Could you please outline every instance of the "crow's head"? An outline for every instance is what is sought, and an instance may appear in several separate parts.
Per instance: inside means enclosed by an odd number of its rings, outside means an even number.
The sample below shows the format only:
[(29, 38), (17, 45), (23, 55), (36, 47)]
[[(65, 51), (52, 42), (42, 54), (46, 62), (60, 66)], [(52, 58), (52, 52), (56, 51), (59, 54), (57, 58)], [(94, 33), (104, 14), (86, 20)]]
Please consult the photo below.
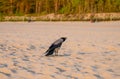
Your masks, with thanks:
[(62, 41), (64, 41), (68, 38), (64, 37), (62, 37), (60, 38), (64, 40)]

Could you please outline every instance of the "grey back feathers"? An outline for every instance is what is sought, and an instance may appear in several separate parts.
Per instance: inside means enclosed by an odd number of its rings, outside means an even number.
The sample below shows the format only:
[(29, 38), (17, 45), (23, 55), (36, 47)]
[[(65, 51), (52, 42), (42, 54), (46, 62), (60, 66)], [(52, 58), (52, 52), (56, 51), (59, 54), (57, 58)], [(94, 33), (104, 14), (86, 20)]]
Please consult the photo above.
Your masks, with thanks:
[(61, 38), (57, 40), (52, 44), (57, 45), (65, 41), (66, 39), (66, 37), (61, 37)]
[[(58, 53), (58, 49), (60, 48), (62, 44), (67, 38), (65, 37), (61, 37), (61, 38), (52, 43), (52, 44), (46, 52), (45, 51), (46, 55), (44, 56), (48, 56), (51, 55), (55, 52)], [(56, 50), (57, 50), (57, 51), (56, 52)]]
[(58, 45), (58, 44), (63, 42), (63, 39), (59, 39), (57, 40), (52, 44), (57, 45)]

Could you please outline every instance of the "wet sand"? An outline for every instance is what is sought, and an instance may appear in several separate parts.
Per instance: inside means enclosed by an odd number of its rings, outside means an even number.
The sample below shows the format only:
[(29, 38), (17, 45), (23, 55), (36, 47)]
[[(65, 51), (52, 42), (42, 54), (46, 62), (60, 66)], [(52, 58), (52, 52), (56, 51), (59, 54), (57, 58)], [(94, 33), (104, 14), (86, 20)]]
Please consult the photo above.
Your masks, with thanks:
[[(117, 22), (102, 22), (98, 23), (82, 22), (33, 22), (29, 23), (25, 22), (1, 22), (0, 25), (0, 79), (120, 79), (120, 23), (119, 21)], [(63, 44), (60, 50), (59, 51), (59, 56), (51, 56), (49, 57), (41, 56), (55, 40), (59, 39), (61, 37), (66, 37), (68, 38)]]

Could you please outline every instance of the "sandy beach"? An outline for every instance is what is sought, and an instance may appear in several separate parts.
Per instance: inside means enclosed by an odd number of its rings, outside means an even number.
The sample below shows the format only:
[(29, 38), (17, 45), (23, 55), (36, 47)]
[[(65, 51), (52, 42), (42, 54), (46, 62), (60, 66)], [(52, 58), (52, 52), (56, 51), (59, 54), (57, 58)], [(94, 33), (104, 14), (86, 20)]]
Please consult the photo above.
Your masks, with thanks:
[[(31, 23), (25, 22), (1, 22), (0, 25), (0, 79), (120, 79), (120, 21), (116, 21), (118, 22), (98, 22), (94, 23), (86, 22), (29, 22)], [(59, 51), (59, 56), (52, 56), (48, 57), (44, 56), (41, 57), (41, 56), (55, 40), (59, 39), (61, 37), (67, 37), (67, 39), (63, 44), (60, 50)]]

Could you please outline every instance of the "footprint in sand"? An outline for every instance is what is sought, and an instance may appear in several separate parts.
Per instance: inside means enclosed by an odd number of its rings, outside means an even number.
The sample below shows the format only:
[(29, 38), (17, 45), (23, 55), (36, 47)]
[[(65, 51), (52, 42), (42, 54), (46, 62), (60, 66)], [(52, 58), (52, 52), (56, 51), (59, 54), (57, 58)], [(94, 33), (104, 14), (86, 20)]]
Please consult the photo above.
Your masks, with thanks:
[(71, 76), (72, 75), (63, 75), (67, 77), (67, 79), (79, 79), (79, 78)]
[(120, 42), (119, 44), (116, 45), (120, 46)]
[(94, 74), (94, 76), (98, 79), (105, 79), (103, 77), (98, 74)]
[(8, 77), (11, 77), (11, 75), (8, 71), (10, 70), (5, 69), (9, 66), (6, 64), (0, 64), (0, 74), (2, 74)]
[(16, 73), (18, 72), (14, 69), (9, 69), (12, 71), (10, 72)]
[(92, 70), (96, 73), (98, 74), (92, 74), (98, 79), (105, 79), (100, 75), (98, 73), (98, 67), (96, 66), (91, 66)]
[(78, 52), (79, 55), (84, 55), (89, 53), (82, 52)]
[(0, 68), (8, 67), (8, 65), (6, 64), (0, 64)]
[(31, 45), (26, 49), (29, 50), (35, 50), (37, 48), (33, 45)]
[(76, 45), (79, 46), (80, 46), (80, 44)]
[(13, 64), (15, 66), (17, 66), (18, 62), (19, 63), (21, 62), (17, 61), (17, 58), (12, 58)]
[(114, 71), (112, 69), (108, 69), (106, 70), (113, 73)]
[(81, 68), (81, 66), (80, 66), (76, 64), (77, 65), (74, 65), (76, 71), (77, 69), (77, 72), (80, 72)]
[(21, 66), (19, 66), (17, 67), (28, 72), (32, 74), (36, 74), (36, 72), (28, 68)]
[(83, 60), (81, 57), (77, 56), (76, 59), (81, 60)]
[(18, 55), (15, 53), (17, 52), (13, 52), (8, 55), (14, 56)]
[(45, 49), (45, 46), (40, 46), (41, 49)]
[(29, 57), (24, 55), (25, 56), (21, 59), (24, 61), (29, 61)]
[(91, 46), (95, 47), (97, 45), (93, 44)]
[(0, 71), (0, 73), (8, 77), (11, 77), (11, 74), (3, 72)]
[(64, 70), (58, 67), (55, 68), (61, 73), (67, 71), (65, 70)]
[(98, 67), (96, 66), (91, 66), (92, 70), (95, 72), (97, 72)]
[(0, 44), (0, 49), (3, 51), (7, 51), (8, 49), (7, 50), (7, 45), (3, 44)]
[(50, 75), (51, 77), (56, 79), (55, 75)]

